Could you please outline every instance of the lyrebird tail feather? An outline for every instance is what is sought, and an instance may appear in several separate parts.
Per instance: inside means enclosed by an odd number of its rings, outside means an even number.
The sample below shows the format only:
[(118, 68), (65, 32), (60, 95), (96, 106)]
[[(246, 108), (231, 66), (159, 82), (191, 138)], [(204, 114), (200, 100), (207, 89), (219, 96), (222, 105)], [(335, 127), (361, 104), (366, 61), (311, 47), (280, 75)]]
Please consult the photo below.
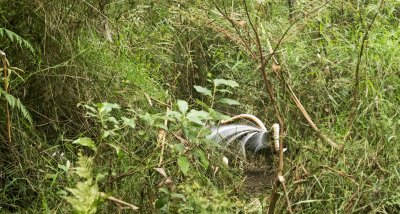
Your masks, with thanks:
[[(233, 117), (227, 120), (221, 121), (220, 126), (211, 128), (212, 134), (207, 138), (215, 140), (217, 143), (224, 142), (228, 145), (237, 140), (241, 142), (242, 149), (245, 150), (245, 149), (256, 152), (267, 147), (267, 139), (269, 132), (263, 123), (256, 117), (252, 115), (248, 114), (242, 114)], [(279, 152), (279, 125), (275, 123), (272, 127), (273, 131), (274, 143), (275, 150)], [(244, 124), (232, 123), (239, 119), (243, 119), (253, 123), (252, 125)]]

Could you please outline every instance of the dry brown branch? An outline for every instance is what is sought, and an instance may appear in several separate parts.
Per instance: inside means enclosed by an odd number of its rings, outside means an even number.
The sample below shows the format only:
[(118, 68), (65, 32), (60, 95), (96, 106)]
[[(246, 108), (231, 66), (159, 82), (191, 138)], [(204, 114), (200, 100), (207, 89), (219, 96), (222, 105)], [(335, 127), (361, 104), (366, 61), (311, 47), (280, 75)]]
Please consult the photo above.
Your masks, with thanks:
[(106, 198), (106, 199), (111, 201), (117, 204), (125, 205), (126, 206), (133, 210), (137, 210), (140, 208), (136, 206), (121, 200), (116, 198), (112, 196), (107, 196), (107, 195), (103, 193), (102, 196)]
[[(6, 53), (1, 50), (0, 49), (0, 53), (2, 60), (3, 65), (4, 83), (4, 91), (7, 93), (9, 93), (9, 76), (8, 65), (8, 61), (6, 57)], [(7, 101), (5, 103), (6, 121), (7, 131), (7, 135), (8, 143), (11, 144), (12, 142), (11, 122), (11, 118), (10, 114), (9, 105)]]
[[(269, 57), (274, 59), (272, 65), (272, 69), (276, 75), (287, 88), (289, 91), (291, 97), (295, 103), (298, 108), (301, 112), (309, 124), (312, 128), (322, 140), (326, 142), (331, 146), (334, 148), (338, 149), (342, 149), (342, 147), (340, 146), (332, 140), (319, 130), (319, 129), (313, 121), (298, 98), (297, 97), (292, 88), (284, 79), (280, 77), (278, 70), (280, 69), (279, 63), (275, 57), (274, 55), (275, 55), (276, 48), (278, 48), (278, 46), (276, 46), (275, 51), (271, 46), (269, 41), (267, 37), (267, 39), (270, 53)], [(282, 41), (282, 36), (278, 43)], [(285, 33), (287, 32), (286, 30)]]
[[(278, 65), (277, 60), (273, 57), (283, 40), (288, 34), (291, 28), (303, 18), (319, 10), (332, 1), (328, 1), (311, 11), (300, 16), (295, 20), (292, 23), (285, 31), (278, 41), (278, 42), (275, 46), (275, 48), (269, 47), (270, 53), (265, 57), (264, 55), (260, 55), (260, 51), (263, 52), (260, 44), (260, 40), (258, 34), (255, 30), (256, 43), (258, 51), (258, 55), (256, 55), (251, 51), (243, 40), (227, 30), (220, 27), (215, 24), (211, 21), (209, 21), (207, 26), (217, 32), (221, 33), (235, 43), (240, 47), (244, 47), (245, 52), (251, 56), (254, 59), (260, 62), (259, 70), (262, 75), (264, 83), (270, 98), (276, 116), (281, 127), (283, 127), (284, 127), (284, 122), (280, 116), (278, 116), (279, 109), (275, 103), (275, 98), (274, 91), (271, 84), (269, 79), (265, 71), (265, 66), (271, 58), (274, 58), (275, 62), (274, 66)], [(278, 77), (285, 85), (289, 90), (290, 95), (293, 100), (311, 127), (317, 134), (320, 139), (327, 143), (331, 146), (336, 149), (342, 149), (342, 147), (340, 146), (323, 133), (318, 128), (309, 115), (289, 84), (280, 77), (273, 66), (273, 71)], [(250, 19), (248, 12), (247, 11), (247, 16), (254, 32), (255, 28)], [(226, 19), (230, 20), (229, 16), (223, 15)], [(218, 9), (221, 14), (223, 10)], [(235, 22), (230, 21), (233, 26)], [(282, 132), (284, 129), (282, 128)]]
[(235, 23), (227, 14), (225, 10), (225, 12), (221, 10), (221, 8), (217, 5), (215, 1), (213, 0), (212, 2), (218, 11), (224, 18), (230, 22), (235, 31), (239, 38), (237, 41), (244, 47), (247, 53), (253, 58), (257, 58), (256, 54), (251, 50), (250, 46), (249, 42), (250, 43), (251, 38), (247, 38), (250, 40), (246, 41), (243, 36), (240, 32), (239, 28), (237, 27), (237, 23)]
[[(161, 167), (163, 160), (165, 146), (166, 140), (166, 130), (162, 129), (159, 130), (158, 139), (158, 146), (161, 147), (161, 151), (160, 156), (158, 167)], [(168, 124), (168, 120), (166, 118), (164, 121), (164, 125), (166, 128)], [(169, 111), (169, 107), (166, 108), (167, 112)]]

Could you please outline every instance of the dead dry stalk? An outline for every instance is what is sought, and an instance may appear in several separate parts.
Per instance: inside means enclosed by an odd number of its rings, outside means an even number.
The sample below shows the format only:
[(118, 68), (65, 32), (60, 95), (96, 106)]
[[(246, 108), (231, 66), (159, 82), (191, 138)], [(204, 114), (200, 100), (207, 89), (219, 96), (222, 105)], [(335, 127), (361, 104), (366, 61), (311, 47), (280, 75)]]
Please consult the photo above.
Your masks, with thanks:
[[(166, 130), (162, 129), (160, 129), (158, 135), (158, 146), (161, 147), (161, 152), (158, 167), (161, 167), (163, 162), (164, 151), (165, 147), (166, 139)], [(168, 124), (168, 120), (166, 118), (164, 121), (164, 125), (166, 128)], [(167, 112), (169, 111), (169, 107), (168, 106), (166, 110)]]
[[(4, 81), (4, 92), (8, 94), (9, 92), (9, 80), (8, 61), (6, 57), (6, 53), (1, 50), (0, 49), (0, 53), (2, 60), (3, 65)], [(8, 143), (11, 144), (12, 142), (11, 122), (11, 118), (10, 114), (9, 105), (7, 101), (5, 103), (6, 120), (7, 134)]]

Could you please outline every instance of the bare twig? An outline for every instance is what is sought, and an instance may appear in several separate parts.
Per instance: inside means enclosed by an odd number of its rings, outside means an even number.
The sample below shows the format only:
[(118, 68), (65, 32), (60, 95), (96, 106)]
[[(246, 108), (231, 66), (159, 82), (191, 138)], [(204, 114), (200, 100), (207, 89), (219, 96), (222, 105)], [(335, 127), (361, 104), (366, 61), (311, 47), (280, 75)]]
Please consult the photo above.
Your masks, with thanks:
[(133, 210), (137, 210), (140, 208), (136, 206), (121, 200), (116, 198), (112, 196), (107, 196), (107, 195), (103, 193), (102, 196), (106, 198), (106, 199), (118, 204), (121, 204), (127, 206)]
[[(164, 151), (166, 139), (166, 130), (162, 129), (159, 130), (158, 139), (158, 143), (161, 148), (161, 150), (159, 162), (158, 167), (161, 167), (163, 161)], [(168, 124), (168, 120), (166, 118), (164, 121), (164, 125), (166, 128)], [(167, 112), (169, 111), (169, 107), (167, 107)]]
[[(277, 66), (279, 63), (275, 57), (275, 52), (283, 38), (282, 36), (277, 45), (273, 50), (268, 39), (267, 37), (267, 39), (270, 53), (268, 59), (273, 58), (274, 60), (272, 65), (273, 67), (272, 71), (273, 70), (276, 75), (289, 90), (290, 95), (298, 108), (301, 112), (309, 124), (312, 128), (322, 140), (328, 143), (332, 147), (337, 149), (341, 149), (341, 146), (340, 146), (332, 140), (319, 130), (319, 129), (313, 121), (298, 98), (297, 97), (292, 88), (283, 78), (280, 78), (279, 73), (275, 68), (281, 68)], [(288, 31), (287, 29), (284, 34), (285, 35)], [(291, 28), (292, 24), (288, 29)], [(297, 22), (296, 20), (294, 23)], [(312, 10), (315, 11), (317, 10)]]
[[(1, 50), (0, 51), (0, 55), (2, 59), (3, 66), (4, 80), (4, 90), (8, 95), (9, 91), (9, 76), (8, 65), (8, 61), (6, 57), (6, 53)], [(8, 143), (11, 144), (12, 142), (11, 122), (11, 118), (10, 114), (9, 105), (7, 101), (5, 103), (6, 120), (7, 132)]]
[[(239, 36), (240, 40), (240, 42), (246, 50), (246, 52), (252, 56), (253, 58), (257, 58), (257, 57), (253, 51), (251, 49), (248, 41), (246, 41), (240, 32), (240, 31), (237, 26), (235, 22), (225, 13), (227, 12), (223, 12), (219, 6), (218, 6), (214, 0), (212, 0), (212, 1), (214, 5), (218, 11), (224, 18), (230, 22), (232, 26), (235, 30), (236, 34)], [(251, 39), (250, 37), (249, 39)]]
[[(291, 24), (285, 31), (278, 41), (278, 42), (273, 49), (270, 46), (270, 53), (266, 56), (260, 54), (260, 50), (262, 54), (262, 48), (258, 34), (253, 24), (250, 19), (248, 12), (246, 13), (248, 17), (251, 26), (255, 34), (257, 46), (259, 52), (257, 56), (253, 52), (249, 52), (248, 46), (246, 46), (242, 39), (239, 43), (233, 36), (229, 34), (228, 36), (232, 41), (236, 41), (237, 44), (244, 46), (247, 53), (254, 59), (260, 62), (260, 65), (258, 69), (262, 75), (264, 83), (266, 87), (276, 116), (281, 127), (284, 127), (284, 122), (278, 114), (279, 110), (275, 102), (275, 98), (274, 91), (271, 84), (269, 79), (265, 71), (265, 66), (269, 61), (272, 57), (276, 61), (274, 65), (278, 64), (276, 60), (273, 56), (275, 55), (276, 51), (279, 47), (289, 32), (292, 27), (303, 18), (319, 10), (332, 1), (326, 1), (325, 3), (309, 12), (299, 16), (296, 20), (294, 20)], [(331, 146), (337, 149), (343, 148), (340, 146), (319, 130), (319, 129), (313, 121), (306, 110), (297, 97), (291, 87), (287, 82), (280, 78), (277, 72), (275, 72), (280, 80), (282, 81), (289, 90), (289, 92), (293, 100), (311, 127), (317, 134), (320, 139), (327, 143)], [(225, 15), (224, 17), (229, 20), (231, 19)], [(222, 13), (223, 13), (221, 9), (217, 9)], [(226, 30), (222, 33), (226, 34)], [(248, 4), (245, 4), (246, 9)], [(277, 71), (274, 68), (273, 71)], [(234, 26), (234, 22), (232, 21), (232, 22)]]
[(100, 189), (104, 189), (107, 186), (121, 179), (134, 174), (137, 173), (138, 173), (138, 169), (133, 169), (127, 172), (116, 175), (109, 179), (108, 180), (107, 182), (100, 186)]
[(259, 70), (263, 76), (264, 84), (271, 100), (271, 103), (274, 109), (275, 117), (277, 118), (280, 125), (279, 136), (280, 134), (279, 141), (279, 161), (277, 177), (274, 187), (269, 208), (269, 213), (273, 213), (275, 209), (276, 202), (278, 197), (277, 192), (278, 187), (279, 189), (279, 184), (282, 184), (286, 197), (288, 212), (292, 213), (291, 207), (291, 203), (288, 197), (286, 190), (286, 186), (284, 181), (283, 172), (284, 163), (283, 158), (283, 142), (284, 122), (280, 113), (278, 106), (276, 102), (273, 88), (271, 83), (266, 73), (266, 64), (261, 42), (258, 32), (251, 19), (246, 1), (247, 0), (243, 0), (244, 5), (247, 18), (255, 36), (255, 42), (257, 46), (258, 52), (258, 58), (260, 65)]
[(275, 115), (278, 120), (279, 124), (281, 128), (281, 134), (283, 137), (284, 123), (284, 122), (280, 114), (276, 101), (274, 93), (274, 90), (266, 73), (265, 64), (266, 66), (264, 54), (263, 53), (261, 41), (259, 37), (257, 29), (256, 29), (251, 20), (251, 18), (249, 14), (247, 5), (246, 0), (243, 0), (244, 5), (247, 17), (256, 39), (256, 43), (258, 51), (258, 59), (260, 63), (259, 70), (258, 68), (259, 72), (263, 75), (264, 84), (270, 97), (272, 106), (273, 106)]
[(361, 42), (360, 49), (355, 70), (354, 83), (353, 95), (352, 110), (351, 114), (349, 115), (348, 130), (344, 138), (344, 142), (347, 141), (347, 140), (351, 133), (352, 128), (357, 112), (357, 107), (359, 102), (358, 98), (359, 94), (359, 90), (360, 74), (359, 76), (360, 70), (360, 66), (365, 47), (366, 39), (367, 41), (369, 33), (371, 30), (372, 26), (374, 23), (384, 3), (384, 0), (380, 0), (379, 6), (378, 10), (374, 15), (370, 23), (367, 27)]

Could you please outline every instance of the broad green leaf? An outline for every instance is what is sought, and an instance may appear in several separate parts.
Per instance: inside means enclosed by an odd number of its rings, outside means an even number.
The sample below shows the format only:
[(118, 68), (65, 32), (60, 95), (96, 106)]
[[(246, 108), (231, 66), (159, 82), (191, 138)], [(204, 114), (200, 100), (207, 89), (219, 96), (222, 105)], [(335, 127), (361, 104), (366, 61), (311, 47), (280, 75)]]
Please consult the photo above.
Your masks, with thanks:
[(229, 116), (221, 113), (212, 109), (209, 109), (210, 113), (210, 114), (212, 117), (214, 119), (219, 121), (220, 120), (226, 120), (230, 118)]
[(193, 109), (187, 114), (186, 118), (190, 121), (201, 125), (204, 125), (204, 120), (211, 119), (211, 118), (208, 112), (202, 111), (204, 110), (198, 111)]
[(204, 151), (200, 149), (196, 149), (194, 153), (194, 155), (198, 157), (200, 160), (201, 165), (206, 169), (208, 168), (209, 164), (209, 162)]
[(178, 100), (177, 103), (179, 110), (181, 113), (186, 114), (186, 113), (188, 110), (188, 103), (186, 101), (182, 100)]
[(73, 144), (77, 144), (88, 147), (94, 151), (96, 152), (97, 150), (97, 148), (93, 140), (87, 137), (83, 137), (78, 139), (74, 141), (73, 140)]
[(230, 105), (240, 105), (240, 103), (238, 101), (227, 98), (222, 98), (220, 99), (216, 102), (223, 103)]
[(111, 122), (115, 124), (119, 124), (119, 123), (116, 119), (115, 117), (111, 116), (112, 117), (107, 117), (106, 120)]
[(135, 120), (136, 119), (132, 118), (121, 117), (122, 121), (123, 119), (123, 124), (126, 125), (130, 126), (131, 128), (135, 128), (136, 125)]
[(103, 112), (110, 112), (114, 109), (118, 109), (121, 107), (117, 104), (105, 102), (102, 103), (99, 103), (97, 104), (98, 110), (100, 113)]
[(168, 130), (168, 127), (163, 123), (157, 123), (155, 124), (154, 125), (154, 126), (165, 130)]
[(183, 143), (178, 143), (180, 144), (175, 144), (173, 145), (176, 150), (177, 151), (181, 154), (184, 152), (185, 146)]
[(160, 209), (164, 207), (168, 202), (168, 197), (169, 196), (165, 195), (160, 197), (156, 200), (155, 204), (155, 208)]
[(209, 109), (210, 107), (205, 103), (198, 99), (196, 99), (196, 103), (205, 108), (205, 109)]
[(177, 162), (180, 169), (184, 175), (187, 175), (189, 169), (190, 163), (189, 165), (189, 161), (186, 157), (182, 156), (179, 156)]
[(208, 89), (204, 87), (200, 86), (194, 86), (195, 90), (198, 92), (208, 96), (212, 97), (212, 95), (211, 90)]
[(227, 93), (232, 94), (234, 93), (227, 89), (217, 89), (217, 91), (224, 93)]
[(69, 195), (67, 194), (69, 193), (64, 190), (59, 190), (55, 193), (58, 195), (63, 197)]
[(168, 110), (166, 114), (167, 118), (171, 120), (172, 119), (178, 119), (182, 117), (182, 114), (180, 112)]
[(239, 85), (236, 81), (223, 79), (214, 79), (213, 81), (215, 86), (224, 85), (231, 86), (229, 87), (235, 88), (233, 87), (238, 87)]
[(110, 136), (117, 136), (118, 134), (113, 130), (105, 130), (103, 133), (102, 138), (106, 138)]

